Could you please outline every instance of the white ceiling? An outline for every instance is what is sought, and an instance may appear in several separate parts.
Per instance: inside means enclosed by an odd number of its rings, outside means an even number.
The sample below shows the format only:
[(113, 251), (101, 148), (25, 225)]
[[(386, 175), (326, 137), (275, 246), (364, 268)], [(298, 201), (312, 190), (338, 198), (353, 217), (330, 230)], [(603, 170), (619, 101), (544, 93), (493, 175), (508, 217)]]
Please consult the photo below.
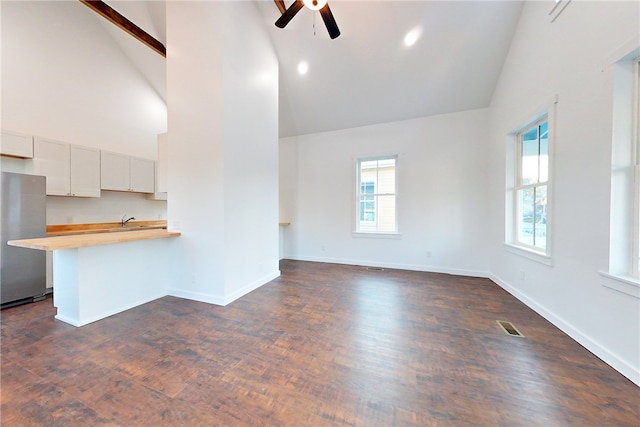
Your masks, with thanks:
[[(284, 30), (274, 26), (280, 12), (272, 0), (256, 1), (280, 61), (280, 137), (321, 132), (479, 108), (488, 107), (524, 3), (520, 1), (361, 1), (331, 0), (330, 5), (342, 35), (333, 41), (329, 38), (319, 13), (303, 8)], [(164, 1), (139, 2), (135, 1), (109, 0), (109, 4), (166, 45)], [(163, 73), (154, 72), (145, 61), (132, 57), (137, 66), (156, 87)], [(407, 47), (403, 44), (404, 35), (413, 28), (421, 29), (421, 35), (415, 46)], [(303, 76), (297, 72), (298, 62), (305, 60), (309, 65), (309, 72)], [(122, 36), (113, 34), (126, 52)], [(165, 99), (163, 87), (157, 90)], [(288, 7), (293, 0), (284, 0)]]
[[(319, 13), (303, 8), (284, 30), (273, 25), (280, 13), (272, 1), (259, 2), (259, 8), (269, 29), (280, 63), (280, 136), (306, 134), (487, 107), (490, 101), (519, 18), (523, 2), (507, 1), (330, 1), (331, 9), (342, 34), (334, 41), (329, 38)], [(422, 34), (416, 44), (408, 49), (403, 43), (404, 35), (413, 28), (421, 28)], [(303, 76), (298, 74), (297, 65), (302, 59), (309, 63), (309, 72)]]

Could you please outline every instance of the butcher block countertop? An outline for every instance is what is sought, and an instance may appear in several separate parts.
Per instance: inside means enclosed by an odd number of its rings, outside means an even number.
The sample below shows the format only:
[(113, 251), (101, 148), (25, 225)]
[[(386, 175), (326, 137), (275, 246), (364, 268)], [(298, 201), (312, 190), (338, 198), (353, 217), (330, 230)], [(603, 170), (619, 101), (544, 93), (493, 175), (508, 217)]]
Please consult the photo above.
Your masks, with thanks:
[(96, 233), (120, 231), (131, 231), (144, 228), (145, 229), (159, 229), (167, 227), (167, 220), (138, 221), (132, 220), (127, 223), (127, 227), (123, 228), (122, 227), (120, 222), (91, 223), (71, 224), (67, 224), (47, 225), (47, 237), (79, 234)]
[(8, 245), (26, 248), (50, 251), (62, 249), (68, 249), (127, 242), (133, 241), (173, 237), (180, 236), (180, 232), (170, 232), (165, 229), (144, 228), (146, 229), (134, 229), (130, 231), (122, 232), (99, 232), (39, 238), (15, 240), (7, 241)]

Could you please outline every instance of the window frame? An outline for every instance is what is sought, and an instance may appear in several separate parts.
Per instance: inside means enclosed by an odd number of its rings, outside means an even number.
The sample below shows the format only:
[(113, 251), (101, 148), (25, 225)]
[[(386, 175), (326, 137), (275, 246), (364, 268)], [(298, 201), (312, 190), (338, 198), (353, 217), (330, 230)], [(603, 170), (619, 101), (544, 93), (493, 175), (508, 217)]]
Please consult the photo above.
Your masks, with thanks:
[[(399, 236), (398, 225), (398, 176), (398, 154), (392, 155), (388, 155), (361, 157), (355, 158), (355, 196), (354, 198), (355, 204), (354, 226), (353, 237), (368, 237), (375, 236), (388, 237)], [(385, 197), (390, 196), (394, 196), (395, 200), (394, 207), (394, 227), (393, 231), (381, 231), (376, 228), (375, 230), (361, 229), (361, 222), (369, 222), (360, 220), (361, 214), (361, 196), (365, 194), (361, 192), (361, 179), (362, 163), (372, 161), (380, 161), (383, 160), (394, 160), (394, 192), (390, 193), (378, 193), (378, 184), (374, 179), (374, 192), (372, 195), (376, 198), (380, 196)], [(375, 218), (375, 222), (379, 220), (379, 216), (377, 199), (374, 200)]]
[[(549, 266), (553, 266), (553, 245), (554, 163), (554, 154), (556, 142), (555, 129), (557, 105), (559, 101), (557, 93), (548, 100), (540, 105), (529, 114), (525, 115), (523, 119), (506, 134), (505, 218), (505, 229), (504, 249), (509, 252), (543, 264)], [(548, 122), (548, 166), (546, 223), (547, 231), (546, 246), (544, 250), (538, 247), (522, 244), (517, 241), (517, 202), (516, 181), (520, 175), (519, 167), (519, 134), (546, 118)]]
[(640, 300), (640, 273), (635, 273), (639, 270), (640, 242), (640, 47), (636, 38), (632, 38), (624, 45), (611, 54), (605, 61), (606, 67), (611, 70), (613, 86), (611, 179), (609, 230), (609, 257), (607, 269), (598, 271), (606, 279), (601, 284), (606, 287)]
[(633, 215), (633, 246), (631, 252), (632, 260), (630, 264), (630, 276), (636, 279), (640, 279), (640, 58), (636, 58), (634, 68), (634, 104), (633, 113), (632, 157), (634, 164), (634, 172), (633, 195), (634, 200)]
[[(545, 248), (535, 245), (535, 222), (536, 213), (535, 196), (532, 216), (533, 245), (519, 240), (520, 232), (519, 227), (522, 207), (519, 201), (519, 195), (521, 191), (533, 189), (535, 195), (536, 189), (540, 187), (546, 187), (548, 204), (548, 193), (550, 181), (550, 174), (547, 172), (547, 178), (544, 182), (539, 180), (535, 183), (523, 183), (524, 168), (523, 141), (523, 136), (535, 128), (538, 128), (538, 147), (540, 144), (540, 128), (542, 124), (546, 122), (549, 128), (549, 123), (548, 114), (546, 114), (524, 127), (515, 135), (516, 151), (516, 169), (515, 182), (513, 194), (514, 199), (513, 202), (513, 225), (515, 229), (513, 231), (513, 243), (518, 246), (524, 247), (528, 250), (546, 254), (547, 252), (546, 235), (545, 237)], [(547, 144), (547, 167), (549, 170), (550, 159), (549, 148), (551, 140), (550, 135), (551, 131), (548, 128), (547, 133), (548, 146)], [(538, 179), (540, 174), (540, 168), (538, 168)], [(545, 219), (545, 229), (547, 227), (546, 221)]]

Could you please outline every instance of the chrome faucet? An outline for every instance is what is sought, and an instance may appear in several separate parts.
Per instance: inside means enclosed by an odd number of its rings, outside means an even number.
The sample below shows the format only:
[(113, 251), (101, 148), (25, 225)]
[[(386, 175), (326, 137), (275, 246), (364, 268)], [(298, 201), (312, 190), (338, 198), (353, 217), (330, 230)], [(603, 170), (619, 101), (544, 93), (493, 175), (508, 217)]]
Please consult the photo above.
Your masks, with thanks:
[(125, 220), (126, 214), (124, 214), (121, 219), (121, 225), (124, 229), (125, 228), (128, 222), (136, 219), (133, 217), (131, 217)]

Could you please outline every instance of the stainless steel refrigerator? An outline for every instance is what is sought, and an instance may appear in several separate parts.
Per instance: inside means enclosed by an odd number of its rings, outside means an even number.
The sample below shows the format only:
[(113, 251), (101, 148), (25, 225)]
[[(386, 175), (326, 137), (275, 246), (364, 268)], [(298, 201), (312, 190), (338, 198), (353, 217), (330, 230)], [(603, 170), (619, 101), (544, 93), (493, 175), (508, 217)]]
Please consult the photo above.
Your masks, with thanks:
[(1, 172), (1, 191), (0, 204), (1, 218), (0, 227), (1, 243), (0, 300), (2, 308), (43, 299), (46, 291), (46, 252), (37, 250), (8, 246), (6, 242), (10, 240), (42, 237), (46, 237), (46, 198), (45, 177), (5, 172)]

